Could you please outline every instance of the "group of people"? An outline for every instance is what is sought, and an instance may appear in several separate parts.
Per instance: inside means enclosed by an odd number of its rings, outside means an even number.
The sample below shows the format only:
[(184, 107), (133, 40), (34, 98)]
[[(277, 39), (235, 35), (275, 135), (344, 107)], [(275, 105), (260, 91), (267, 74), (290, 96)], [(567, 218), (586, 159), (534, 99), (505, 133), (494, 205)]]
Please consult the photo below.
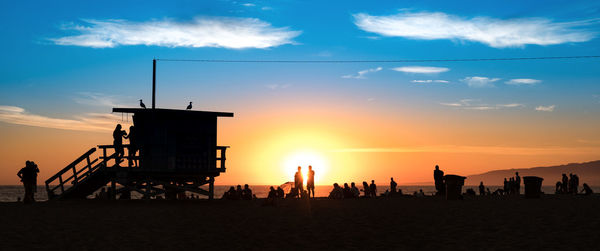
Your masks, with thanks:
[(232, 186), (223, 194), (222, 199), (231, 200), (251, 200), (257, 197), (253, 194), (251, 189), (250, 189), (248, 184), (245, 184), (243, 190), (240, 184), (235, 188)]
[(23, 200), (24, 203), (28, 203), (35, 202), (34, 195), (37, 189), (37, 178), (39, 171), (38, 165), (31, 161), (27, 160), (24, 167), (19, 170), (17, 174), (24, 186), (25, 193)]
[(518, 172), (515, 172), (515, 177), (510, 177), (507, 181), (507, 178), (504, 178), (503, 189), (503, 193), (507, 195), (519, 195), (520, 193), (521, 181), (521, 177), (520, 177)]
[[(564, 172), (562, 175), (562, 181), (558, 181), (556, 184), (556, 189), (555, 193), (558, 194), (578, 194), (579, 192), (579, 178), (577, 174), (570, 173), (568, 177)], [(593, 193), (592, 189), (585, 182), (583, 185), (583, 189), (581, 193), (588, 195)]]
[(308, 167), (308, 169), (306, 186), (306, 190), (304, 190), (304, 178), (302, 174), (302, 167), (298, 165), (297, 171), (294, 176), (294, 185), (289, 194), (286, 195), (286, 198), (299, 198), (297, 197), (303, 198), (307, 197), (310, 198), (312, 193), (313, 199), (315, 196), (315, 185), (314, 181), (315, 173), (310, 164)]
[(117, 166), (121, 161), (124, 156), (124, 151), (123, 138), (129, 139), (128, 152), (128, 164), (130, 167), (134, 166), (138, 166), (137, 158), (136, 160), (135, 156), (136, 152), (140, 149), (137, 143), (137, 139), (134, 125), (130, 126), (129, 130), (129, 134), (123, 130), (121, 124), (118, 124), (113, 132), (113, 144), (115, 148), (115, 159)]

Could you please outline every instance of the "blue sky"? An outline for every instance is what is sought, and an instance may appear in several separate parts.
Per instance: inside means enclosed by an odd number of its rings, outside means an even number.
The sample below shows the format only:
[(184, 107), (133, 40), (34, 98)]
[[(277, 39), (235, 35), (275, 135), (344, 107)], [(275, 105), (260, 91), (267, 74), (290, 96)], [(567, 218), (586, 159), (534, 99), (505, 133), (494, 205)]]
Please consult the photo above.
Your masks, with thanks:
[[(600, 4), (588, 1), (503, 1), (499, 2), (461, 1), (379, 1), (375, 4), (362, 1), (175, 1), (106, 1), (91, 4), (68, 0), (58, 3), (34, 2), (2, 2), (0, 29), (3, 35), (0, 45), (3, 59), (0, 63), (0, 105), (23, 108), (29, 113), (55, 118), (71, 118), (79, 114), (109, 111), (110, 105), (135, 105), (139, 97), (150, 103), (151, 58), (334, 60), (521, 57), (577, 55), (599, 55)], [(378, 101), (387, 106), (411, 106), (435, 110), (465, 108), (479, 110), (509, 108), (548, 111), (559, 108), (565, 111), (584, 110), (598, 111), (598, 59), (575, 60), (484, 62), (324, 64), (224, 64), (159, 62), (159, 106), (176, 107), (185, 100), (193, 100), (206, 109), (234, 110), (243, 105), (243, 100), (261, 100), (272, 97), (306, 99), (317, 98), (361, 102)], [(212, 39), (187, 39), (198, 34)], [(163, 32), (152, 31), (153, 26), (162, 26)], [(429, 67), (432, 72), (422, 73), (423, 67)], [(174, 31), (172, 36), (163, 31)]]

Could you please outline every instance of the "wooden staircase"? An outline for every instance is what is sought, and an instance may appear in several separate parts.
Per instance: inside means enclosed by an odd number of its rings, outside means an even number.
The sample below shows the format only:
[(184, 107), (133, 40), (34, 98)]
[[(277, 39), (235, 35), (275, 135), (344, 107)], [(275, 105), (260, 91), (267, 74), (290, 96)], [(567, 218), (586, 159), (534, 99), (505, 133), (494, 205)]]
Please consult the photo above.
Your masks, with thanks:
[[(109, 172), (107, 172), (107, 159), (101, 160), (103, 158), (93, 157), (91, 156), (96, 152), (96, 148), (92, 148), (82, 155), (70, 164), (48, 179), (45, 183), (49, 201), (50, 200), (69, 199), (85, 199), (86, 197), (107, 184), (110, 180), (111, 176)], [(110, 157), (114, 158), (114, 154)]]

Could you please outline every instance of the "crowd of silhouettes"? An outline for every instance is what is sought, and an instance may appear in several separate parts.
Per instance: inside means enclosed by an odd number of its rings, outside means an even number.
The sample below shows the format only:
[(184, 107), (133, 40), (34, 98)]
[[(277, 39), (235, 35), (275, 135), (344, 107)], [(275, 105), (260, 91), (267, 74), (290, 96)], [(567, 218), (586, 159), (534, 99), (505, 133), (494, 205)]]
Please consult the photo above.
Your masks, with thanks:
[(516, 172), (514, 177), (506, 178), (504, 178), (503, 190), (502, 193), (506, 195), (519, 195), (520, 193), (521, 181), (521, 177), (520, 177), (518, 172)]
[(237, 187), (231, 186), (228, 191), (227, 191), (223, 194), (222, 199), (231, 200), (251, 200), (255, 198), (255, 195), (253, 194), (251, 189), (250, 189), (248, 184), (245, 184), (243, 190), (241, 185), (237, 185)]
[[(555, 193), (558, 194), (578, 194), (579, 192), (579, 178), (577, 174), (570, 173), (568, 177), (564, 172), (562, 175), (562, 181), (558, 181), (556, 184), (556, 189)], [(589, 195), (589, 194), (593, 193), (591, 189), (588, 185), (584, 183), (583, 185), (583, 189), (581, 193)]]
[(17, 174), (24, 186), (25, 194), (24, 192), (23, 203), (30, 203), (35, 202), (34, 194), (36, 193), (37, 187), (37, 178), (39, 171), (38, 165), (31, 161), (27, 160), (24, 167), (19, 170)]

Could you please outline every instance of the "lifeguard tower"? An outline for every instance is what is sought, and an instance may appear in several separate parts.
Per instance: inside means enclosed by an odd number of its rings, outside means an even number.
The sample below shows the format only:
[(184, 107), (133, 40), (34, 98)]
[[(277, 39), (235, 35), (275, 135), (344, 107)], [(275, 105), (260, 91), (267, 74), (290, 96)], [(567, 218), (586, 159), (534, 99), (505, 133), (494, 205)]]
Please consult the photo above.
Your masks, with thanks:
[[(155, 81), (153, 81), (153, 98), (152, 109), (138, 108), (113, 108), (112, 112), (132, 114), (136, 143), (138, 150), (135, 154), (129, 154), (129, 145), (125, 145), (125, 156), (117, 158), (114, 145), (100, 145), (89, 150), (45, 182), (49, 199), (62, 199), (85, 198), (110, 183), (110, 197), (130, 198), (132, 190), (141, 193), (144, 198), (154, 198), (159, 195), (164, 195), (167, 200), (189, 192), (205, 195), (211, 200), (214, 196), (214, 179), (225, 171), (226, 150), (229, 146), (217, 146), (217, 117), (233, 117), (233, 113), (186, 110), (163, 109), (155, 108)], [(101, 153), (94, 157), (98, 149)], [(153, 62), (155, 72), (156, 61)]]

